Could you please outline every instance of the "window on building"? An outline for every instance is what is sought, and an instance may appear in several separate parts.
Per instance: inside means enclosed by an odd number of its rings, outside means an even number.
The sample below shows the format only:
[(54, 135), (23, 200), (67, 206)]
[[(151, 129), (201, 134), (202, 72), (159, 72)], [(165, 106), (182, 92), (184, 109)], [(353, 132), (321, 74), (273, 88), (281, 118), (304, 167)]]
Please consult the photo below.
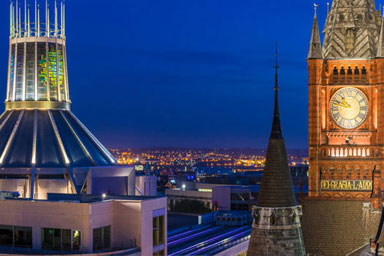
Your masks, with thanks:
[(31, 227), (9, 226), (0, 225), (0, 246), (10, 246), (28, 248), (32, 248), (32, 229)]
[(164, 215), (162, 216), (154, 217), (153, 220), (153, 246), (156, 246), (164, 243), (164, 237), (165, 233), (164, 226)]
[(81, 248), (81, 232), (78, 230), (74, 230), (73, 232), (72, 230), (73, 246), (73, 250), (76, 251), (80, 250)]
[(164, 256), (165, 254), (164, 255), (164, 250), (163, 250), (156, 252), (152, 255), (157, 256)]
[(93, 229), (93, 250), (96, 251), (98, 250), (107, 249), (111, 247), (111, 226), (104, 226), (106, 227), (96, 228), (98, 229)]
[(13, 226), (0, 226), (0, 245), (3, 246), (13, 246)]
[(42, 248), (47, 250), (74, 251), (80, 250), (81, 246), (81, 232), (77, 230), (62, 229), (43, 228), (41, 233), (42, 235)]
[(347, 70), (347, 75), (352, 75), (352, 68), (349, 66)]
[(62, 230), (62, 249), (65, 251), (70, 251), (71, 249), (71, 230)]
[(344, 67), (341, 67), (340, 71), (340, 75), (345, 75), (345, 71)]
[(15, 226), (14, 229), (14, 237), (15, 247), (31, 248), (32, 246), (32, 228), (30, 227), (19, 227)]

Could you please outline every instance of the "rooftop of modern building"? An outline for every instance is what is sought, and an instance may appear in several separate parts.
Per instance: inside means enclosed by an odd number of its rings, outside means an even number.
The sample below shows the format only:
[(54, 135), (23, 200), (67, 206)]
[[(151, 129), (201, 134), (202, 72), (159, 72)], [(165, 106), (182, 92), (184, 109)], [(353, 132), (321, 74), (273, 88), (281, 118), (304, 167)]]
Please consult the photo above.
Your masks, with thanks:
[[(4, 246), (0, 246), (0, 251), (1, 255), (27, 255), (31, 256), (36, 255), (57, 255), (58, 253), (57, 251), (45, 250), (39, 250), (28, 248), (8, 247)], [(136, 247), (132, 248), (126, 249), (115, 248), (111, 249), (100, 250), (97, 255), (133, 255), (135, 256), (140, 255), (140, 248)], [(76, 252), (69, 251), (65, 252), (66, 251), (61, 251), (60, 250), (59, 255), (96, 255), (96, 254)]]
[(10, 196), (6, 196), (1, 199), (1, 194), (5, 194), (5, 193), (9, 194), (11, 192), (0, 192), (0, 202), (3, 200), (26, 201), (35, 202), (57, 202), (78, 203), (82, 203), (89, 204), (102, 202), (119, 201), (144, 201), (162, 198), (165, 198), (165, 196), (135, 196), (113, 195), (103, 194), (99, 195), (79, 194), (71, 194), (49, 193), (47, 200), (40, 200), (14, 197)]

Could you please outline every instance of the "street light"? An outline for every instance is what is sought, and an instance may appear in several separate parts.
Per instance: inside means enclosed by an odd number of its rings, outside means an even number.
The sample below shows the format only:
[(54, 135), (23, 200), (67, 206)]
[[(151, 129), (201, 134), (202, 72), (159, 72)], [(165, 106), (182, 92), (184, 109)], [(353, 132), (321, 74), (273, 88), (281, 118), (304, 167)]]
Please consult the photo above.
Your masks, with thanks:
[(186, 186), (185, 184), (182, 184), (182, 189), (185, 190)]

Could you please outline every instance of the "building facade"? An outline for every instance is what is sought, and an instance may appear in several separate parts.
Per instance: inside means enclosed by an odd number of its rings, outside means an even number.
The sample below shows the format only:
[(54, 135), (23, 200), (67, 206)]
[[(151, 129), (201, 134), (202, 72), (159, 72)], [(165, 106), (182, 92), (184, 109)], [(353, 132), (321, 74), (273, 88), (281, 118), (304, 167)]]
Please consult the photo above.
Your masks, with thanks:
[(383, 70), (384, 66), (383, 30), (381, 13), (376, 8), (373, 0), (365, 0), (353, 1), (335, 0), (327, 16), (324, 31), (323, 45), (321, 46), (316, 14), (314, 20), (310, 48), (308, 56), (308, 70), (309, 118), (308, 122), (309, 136), (309, 197), (338, 198), (369, 198), (372, 191), (372, 169), (381, 170), (383, 163), (384, 129), (384, 105), (382, 101), (384, 93), (382, 86), (384, 82)]
[(384, 58), (384, 30), (383, 19), (380, 10), (376, 10), (374, 0), (334, 0), (326, 18), (323, 42), (321, 42), (315, 7), (315, 14), (312, 27), (312, 33), (307, 61), (308, 65), (308, 76), (309, 117), (308, 121), (309, 165), (309, 196), (303, 202), (302, 228), (307, 252), (316, 255), (345, 255), (374, 241), (380, 221), (382, 209), (384, 126)]
[(0, 213), (1, 224), (0, 229), (0, 245), (2, 253), (13, 253), (33, 255), (68, 254), (113, 255), (166, 255), (167, 229), (166, 198), (126, 196), (105, 197), (90, 195), (73, 195), (51, 194), (47, 200), (34, 201), (19, 199), (0, 201), (0, 207), (7, 210)]
[(135, 196), (136, 175), (133, 167), (116, 165), (116, 161), (111, 154), (70, 110), (71, 101), (69, 97), (66, 46), (65, 21), (65, 3), (61, 1), (58, 8), (57, 1), (50, 1), (55, 4), (53, 10), (45, 0), (45, 15), (40, 15), (41, 8), (37, 1), (16, 1), (10, 2), (10, 42), (7, 90), (4, 113), (0, 117), (0, 252), (5, 254), (44, 255), (70, 254), (107, 255), (167, 255), (167, 201), (166, 197), (146, 196), (142, 195), (156, 195), (156, 181), (152, 177), (138, 178), (141, 192), (140, 196)]

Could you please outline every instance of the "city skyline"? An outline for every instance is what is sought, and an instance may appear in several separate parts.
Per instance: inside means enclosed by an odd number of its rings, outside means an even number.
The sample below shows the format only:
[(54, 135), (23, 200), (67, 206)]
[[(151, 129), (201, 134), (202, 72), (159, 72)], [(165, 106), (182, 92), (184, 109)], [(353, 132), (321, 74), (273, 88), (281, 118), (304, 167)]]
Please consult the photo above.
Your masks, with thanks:
[[(305, 60), (308, 48), (313, 15), (313, 4), (302, 1), (294, 7), (285, 2), (267, 3), (261, 8), (255, 1), (245, 1), (235, 7), (228, 1), (220, 1), (180, 3), (173, 1), (164, 1), (160, 4), (154, 1), (116, 1), (112, 6), (100, 1), (84, 1), (68, 5), (67, 14), (70, 18), (66, 27), (72, 32), (68, 39), (69, 79), (73, 104), (72, 108), (107, 147), (128, 147), (265, 148), (269, 133), (272, 112), (274, 47), (275, 40), (279, 41), (282, 126), (288, 148), (307, 148), (307, 76)], [(8, 24), (2, 23), (0, 27), (2, 37), (0, 47), (8, 50)], [(6, 85), (6, 62), (2, 62), (0, 76), (2, 88)], [(318, 12), (319, 20), (323, 21), (326, 14), (326, 3), (321, 3)], [(94, 34), (99, 39), (97, 43), (91, 44), (84, 41), (84, 35)], [(8, 15), (8, 2), (1, 2), (0, 8), (2, 15)], [(88, 10), (87, 20), (83, 19), (82, 10)], [(294, 9), (299, 15), (292, 15), (286, 8)], [(273, 10), (274, 15), (264, 14), (265, 9)], [(8, 54), (4, 49), (0, 55), (4, 60)], [(0, 97), (5, 99), (5, 90), (0, 90)], [(83, 100), (84, 93), (90, 94)], [(288, 29), (280, 29), (283, 24)]]

